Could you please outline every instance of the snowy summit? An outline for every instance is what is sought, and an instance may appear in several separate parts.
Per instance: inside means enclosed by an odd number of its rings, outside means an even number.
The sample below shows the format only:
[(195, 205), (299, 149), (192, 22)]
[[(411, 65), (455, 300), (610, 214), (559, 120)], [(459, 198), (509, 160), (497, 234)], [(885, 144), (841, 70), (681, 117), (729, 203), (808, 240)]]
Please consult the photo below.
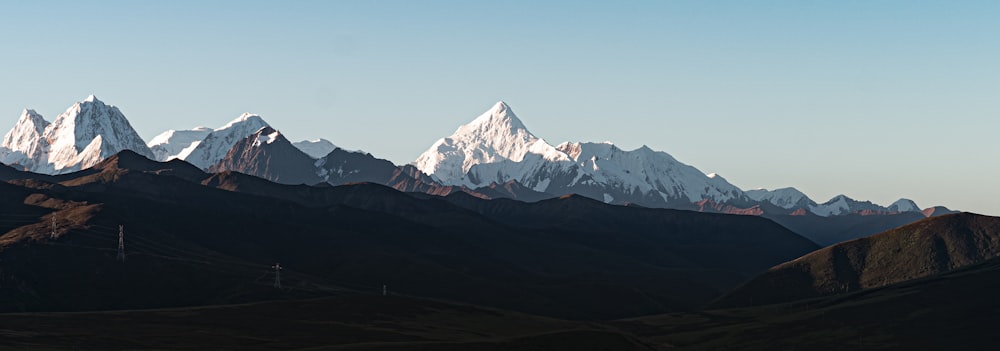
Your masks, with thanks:
[(90, 95), (85, 99), (76, 103), (61, 114), (50, 124), (32, 110), (25, 110), (15, 126), (5, 137), (2, 146), (4, 150), (3, 161), (8, 164), (16, 164), (32, 172), (53, 174), (70, 172), (91, 167), (102, 160), (123, 150), (131, 150), (153, 159), (153, 154), (129, 123), (122, 112), (115, 106), (105, 104), (94, 95)]
[(622, 150), (610, 142), (596, 143), (564, 143), (554, 147), (532, 134), (507, 104), (501, 101), (466, 125), (460, 126), (451, 136), (438, 140), (413, 163), (418, 169), (447, 185), (462, 185), (473, 188), (511, 181), (516, 181), (537, 191), (559, 194), (577, 193), (607, 202), (622, 203), (634, 202), (664, 204), (676, 201), (687, 203), (707, 199), (720, 202), (743, 197), (743, 192), (720, 177), (712, 178), (693, 167), (681, 163), (668, 154), (651, 150), (646, 146), (630, 151)]

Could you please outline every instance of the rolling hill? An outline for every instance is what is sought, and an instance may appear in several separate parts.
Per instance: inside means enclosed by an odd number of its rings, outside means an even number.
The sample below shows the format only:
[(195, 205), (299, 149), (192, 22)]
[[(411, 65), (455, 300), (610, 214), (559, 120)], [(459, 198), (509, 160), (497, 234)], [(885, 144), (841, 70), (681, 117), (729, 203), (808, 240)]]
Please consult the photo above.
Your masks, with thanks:
[(783, 302), (874, 288), (942, 273), (988, 260), (1000, 255), (1000, 218), (966, 213), (959, 213), (930, 218), (872, 236), (843, 243), (822, 249), (772, 268), (714, 303), (716, 307), (754, 305)]

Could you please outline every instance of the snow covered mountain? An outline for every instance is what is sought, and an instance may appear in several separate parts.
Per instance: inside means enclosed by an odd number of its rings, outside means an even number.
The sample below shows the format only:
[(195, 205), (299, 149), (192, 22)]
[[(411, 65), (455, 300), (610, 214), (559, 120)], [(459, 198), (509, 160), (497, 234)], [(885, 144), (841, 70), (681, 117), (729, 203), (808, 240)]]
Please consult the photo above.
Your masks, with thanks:
[(898, 200), (890, 205), (887, 209), (892, 212), (918, 212), (922, 211), (913, 200), (903, 198)]
[(844, 195), (839, 195), (822, 204), (818, 204), (797, 189), (789, 187), (774, 190), (758, 189), (745, 191), (746, 195), (754, 201), (768, 202), (779, 207), (792, 211), (801, 209), (823, 217), (851, 214), (860, 214), (864, 215), (875, 214), (888, 214), (908, 212), (920, 212), (921, 210), (914, 202), (908, 199), (900, 199), (887, 207), (880, 206), (869, 201), (858, 201)]
[(782, 208), (789, 209), (809, 208), (809, 206), (814, 206), (817, 204), (796, 188), (789, 187), (772, 190), (762, 189), (747, 190), (745, 193), (749, 198), (755, 201), (765, 201)]
[(50, 174), (65, 173), (90, 167), (122, 150), (130, 150), (154, 160), (182, 159), (203, 170), (233, 170), (288, 184), (374, 182), (406, 191), (423, 192), (440, 195), (458, 191), (526, 199), (538, 199), (569, 194), (578, 194), (609, 203), (761, 215), (813, 214), (826, 217), (850, 214), (888, 214), (918, 212), (920, 208), (910, 200), (902, 199), (886, 207), (840, 195), (820, 205), (795, 188), (742, 190), (716, 174), (707, 174), (664, 153), (643, 146), (634, 150), (624, 150), (611, 143), (567, 142), (554, 146), (531, 133), (508, 105), (502, 101), (446, 137), (437, 141), (412, 164), (399, 166), (366, 153), (342, 150), (326, 139), (290, 143), (259, 116), (247, 113), (217, 129), (171, 130), (158, 135), (147, 144), (141, 140), (119, 109), (90, 96), (72, 106), (50, 123), (34, 110), (24, 110), (13, 129), (6, 134), (0, 147), (0, 162), (31, 171)]
[(645, 146), (631, 151), (625, 151), (609, 143), (564, 143), (554, 147), (529, 132), (507, 104), (501, 101), (466, 125), (460, 126), (451, 136), (438, 140), (413, 163), (417, 168), (445, 185), (460, 185), (472, 188), (504, 183), (513, 180), (536, 191), (559, 195), (575, 193), (611, 203), (637, 203), (649, 206), (661, 206), (687, 204), (705, 199), (721, 202), (746, 198), (742, 191), (720, 177), (713, 178), (663, 152), (654, 151)]
[(118, 108), (104, 103), (92, 95), (75, 104), (61, 114), (50, 124), (32, 110), (25, 110), (16, 125), (4, 138), (4, 162), (18, 165), (33, 172), (51, 174), (70, 172), (90, 167), (123, 150), (132, 150), (144, 156), (152, 158), (153, 154), (138, 135)]
[[(555, 165), (567, 166), (570, 160), (568, 156), (529, 132), (505, 102), (501, 101), (468, 124), (461, 126), (449, 137), (440, 139), (416, 160), (414, 164), (417, 168), (445, 185), (463, 185), (471, 187), (486, 185), (492, 182), (503, 183), (514, 178), (523, 182)], [(532, 182), (538, 188), (545, 188), (548, 184)], [(472, 169), (478, 165), (477, 171)]]
[(156, 161), (167, 161), (188, 153), (210, 133), (214, 130), (206, 127), (198, 127), (191, 130), (169, 130), (158, 135), (151, 140), (147, 145), (153, 153)]
[[(680, 162), (667, 153), (653, 150), (646, 146), (630, 151), (623, 150), (609, 142), (601, 143), (564, 143), (555, 147), (569, 156), (582, 173), (580, 178), (570, 182), (570, 187), (579, 184), (589, 186), (608, 186), (612, 189), (618, 189), (628, 197), (632, 197), (636, 194), (656, 194), (668, 202), (675, 200), (694, 202), (706, 199), (718, 202), (724, 202), (745, 198), (743, 192), (720, 176), (713, 174), (707, 175), (696, 168)], [(612, 194), (602, 195), (604, 201), (614, 202)], [(627, 199), (621, 202), (634, 202)]]
[(316, 161), (294, 146), (279, 132), (268, 126), (260, 128), (254, 133), (236, 142), (218, 162), (206, 169), (210, 172), (237, 171), (284, 184), (306, 184), (310, 185), (324, 182), (317, 174), (315, 163)]
[(256, 133), (262, 128), (269, 126), (259, 115), (245, 113), (222, 127), (216, 129), (207, 135), (197, 144), (192, 144), (176, 156), (202, 169), (208, 169), (226, 157), (227, 153), (240, 141)]
[(295, 147), (304, 152), (311, 157), (315, 159), (319, 159), (324, 157), (338, 147), (328, 140), (320, 138), (321, 139), (309, 140), (305, 140), (293, 143)]
[(48, 143), (43, 137), (44, 131), (51, 124), (38, 113), (30, 109), (24, 109), (13, 129), (6, 134), (0, 147), (0, 162), (10, 165), (18, 165), (23, 169), (34, 170), (47, 161)]
[(696, 168), (681, 162), (665, 152), (655, 151), (645, 146), (629, 151), (621, 149), (609, 142), (597, 143), (564, 143), (552, 146), (530, 132), (507, 104), (501, 101), (469, 123), (461, 126), (450, 136), (438, 140), (412, 164), (442, 184), (474, 188), (514, 181), (536, 191), (555, 195), (578, 194), (610, 203), (623, 204), (633, 203), (645, 206), (717, 211), (730, 213), (783, 215), (812, 213), (823, 217), (848, 214), (885, 214), (920, 211), (910, 200), (900, 200), (888, 208), (866, 201), (857, 201), (841, 195), (819, 205), (796, 188), (763, 189), (744, 191), (714, 173), (707, 175)]
[(850, 214), (882, 214), (890, 212), (887, 208), (880, 206), (869, 201), (858, 201), (844, 195), (838, 195), (824, 203), (816, 205), (810, 205), (811, 212), (820, 216), (830, 216)]

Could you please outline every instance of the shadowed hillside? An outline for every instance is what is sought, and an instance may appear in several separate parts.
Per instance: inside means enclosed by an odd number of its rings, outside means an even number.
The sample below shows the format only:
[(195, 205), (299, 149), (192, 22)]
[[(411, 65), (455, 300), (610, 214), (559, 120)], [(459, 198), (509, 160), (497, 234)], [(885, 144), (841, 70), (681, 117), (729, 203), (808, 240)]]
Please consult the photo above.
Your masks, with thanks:
[[(204, 174), (181, 162), (157, 163), (125, 151), (91, 169), (46, 179), (25, 172), (8, 184), (9, 215), (24, 217), (1, 238), (0, 309), (8, 311), (52, 311), (163, 307), (237, 303), (267, 299), (334, 295), (353, 290), (376, 291), (384, 284), (400, 294), (446, 299), (558, 317), (599, 319), (696, 309), (749, 277), (773, 265), (816, 249), (816, 245), (763, 218), (612, 206), (577, 196), (531, 204), (506, 200), (502, 207), (531, 226), (510, 225), (519, 220), (487, 216), (437, 197), (416, 196), (374, 184), (311, 187), (281, 185), (237, 173)], [(127, 263), (116, 259), (118, 225), (124, 225)], [(274, 262), (284, 265), (285, 289), (271, 288)], [(52, 238), (49, 223), (53, 211), (74, 211), (56, 215), (59, 233)]]
[[(299, 349), (348, 350), (600, 350), (653, 350), (626, 333), (610, 327), (546, 318), (511, 312), (446, 302), (391, 296), (349, 295), (344, 297), (193, 308), (110, 312), (6, 314), (0, 320), (0, 330), (5, 331), (0, 341), (0, 349), (229, 349), (252, 350)], [(87, 333), (91, 326), (98, 326), (102, 333)]]
[(615, 323), (619, 328), (631, 331), (650, 344), (669, 346), (671, 350), (952, 350), (984, 350), (996, 348), (995, 326), (1000, 322), (1000, 274), (1000, 257), (950, 272), (874, 289), (783, 304), (690, 313), (641, 317)]
[(958, 268), (982, 262), (1000, 255), (1000, 218), (966, 213), (960, 213), (930, 218), (870, 237), (847, 242), (822, 249), (792, 261), (777, 266), (720, 299), (714, 305), (719, 307), (767, 304), (873, 288), (945, 272)]

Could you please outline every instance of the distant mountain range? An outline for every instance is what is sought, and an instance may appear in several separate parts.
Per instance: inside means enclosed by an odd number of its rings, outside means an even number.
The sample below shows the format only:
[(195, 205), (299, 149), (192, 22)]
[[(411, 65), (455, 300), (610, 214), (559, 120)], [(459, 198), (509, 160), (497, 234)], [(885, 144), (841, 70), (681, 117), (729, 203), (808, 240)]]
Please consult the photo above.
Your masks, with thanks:
[[(816, 244), (765, 218), (611, 205), (580, 196), (552, 198), (529, 203), (507, 199), (487, 200), (462, 191), (445, 196), (402, 192), (377, 184), (365, 183), (337, 186), (284, 185), (236, 172), (207, 173), (184, 161), (155, 162), (127, 149), (87, 169), (58, 175), (43, 175), (0, 166), (0, 261), (0, 311), (82, 310), (165, 307), (244, 302), (283, 297), (325, 296), (355, 289), (372, 291), (383, 284), (406, 294), (448, 299), (558, 316), (609, 318), (696, 308), (765, 269), (819, 248)], [(276, 290), (265, 278), (274, 261), (286, 266), (287, 291)], [(124, 224), (127, 265), (114, 257), (119, 225)], [(274, 144), (280, 140), (267, 128), (254, 140)], [(613, 297), (620, 300), (612, 304), (592, 303)]]
[(361, 181), (383, 184), (400, 190), (444, 194), (460, 191), (487, 198), (541, 199), (571, 194), (577, 194), (611, 204), (752, 215), (825, 217), (911, 214), (925, 216), (952, 213), (949, 209), (939, 207), (923, 210), (910, 200), (900, 199), (888, 207), (839, 195), (823, 203), (817, 203), (795, 188), (743, 190), (716, 174), (707, 174), (664, 153), (644, 146), (634, 150), (623, 150), (611, 143), (565, 142), (554, 146), (531, 133), (506, 103), (500, 102), (447, 137), (439, 140), (409, 165), (396, 165), (361, 151), (346, 151), (325, 140), (291, 142), (258, 115), (247, 113), (216, 129), (201, 127), (190, 130), (169, 130), (155, 137), (147, 144), (141, 140), (118, 108), (90, 96), (70, 107), (51, 124), (33, 110), (25, 110), (12, 130), (7, 133), (0, 148), (0, 161), (19, 169), (46, 174), (61, 174), (88, 168), (122, 150), (130, 150), (155, 160), (183, 160), (207, 172), (237, 171), (285, 184), (342, 184)]
[[(232, 320), (234, 308), (252, 315), (243, 322), (255, 325), (290, 319), (310, 333), (334, 336), (348, 347), (408, 349), (432, 345), (414, 332), (455, 336), (436, 340), (437, 349), (656, 349), (796, 348), (831, 349), (903, 348), (989, 348), (1000, 273), (1000, 218), (952, 211), (941, 206), (922, 209), (906, 198), (885, 206), (840, 195), (820, 204), (794, 188), (742, 190), (715, 174), (706, 174), (662, 152), (643, 147), (628, 152), (608, 143), (564, 143), (554, 146), (533, 135), (503, 102), (436, 143), (412, 164), (398, 165), (364, 152), (345, 150), (324, 139), (293, 143), (259, 116), (247, 113), (221, 127), (166, 132), (144, 144), (118, 109), (91, 96), (50, 121), (27, 109), (2, 142), (0, 174), (0, 312), (74, 311), (62, 316), (62, 333), (49, 314), (20, 313), (0, 328), (10, 332), (9, 348), (24, 349), (46, 341), (77, 347), (90, 334), (77, 332), (81, 322), (117, 315), (119, 328), (144, 324), (162, 328), (166, 317), (201, 333), (213, 321)], [(545, 324), (500, 339), (474, 330), (510, 327), (503, 320)], [(386, 325), (403, 321), (400, 338), (414, 344), (375, 344), (386, 339)], [(108, 349), (147, 344), (137, 335), (132, 342), (104, 338)], [(230, 324), (212, 333), (226, 344), (234, 336)], [(247, 338), (247, 345), (275, 347), (273, 339)], [(58, 338), (37, 338), (39, 325)], [(566, 324), (550, 317), (585, 320)], [(471, 332), (476, 342), (461, 343)], [(330, 341), (312, 338), (317, 347)]]

